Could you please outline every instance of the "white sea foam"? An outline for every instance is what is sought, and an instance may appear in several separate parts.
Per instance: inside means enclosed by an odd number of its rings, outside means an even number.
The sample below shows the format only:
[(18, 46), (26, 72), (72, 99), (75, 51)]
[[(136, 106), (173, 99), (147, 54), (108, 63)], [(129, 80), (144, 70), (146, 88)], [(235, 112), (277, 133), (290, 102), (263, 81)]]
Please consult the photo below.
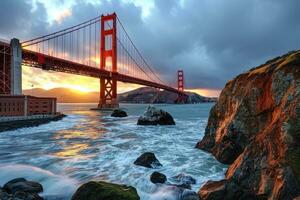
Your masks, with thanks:
[[(0, 163), (10, 163), (5, 165), (0, 165), (0, 183), (2, 184), (13, 178), (22, 177), (42, 183), (45, 189), (45, 195), (71, 195), (79, 184), (92, 180), (102, 180), (135, 186), (142, 200), (173, 200), (179, 198), (180, 192), (173, 187), (165, 186), (158, 187), (149, 181), (151, 175), (155, 170), (164, 173), (171, 181), (171, 177), (184, 173), (195, 178), (198, 182), (191, 187), (196, 192), (205, 181), (212, 179), (222, 179), (226, 166), (219, 163), (209, 154), (194, 148), (196, 143), (202, 137), (207, 121), (208, 114), (211, 104), (191, 105), (157, 105), (157, 107), (167, 110), (175, 117), (176, 126), (136, 126), (138, 116), (143, 113), (147, 105), (126, 105), (129, 117), (123, 118), (113, 118), (108, 115), (111, 113), (103, 113), (89, 110), (89, 105), (68, 105), (64, 111), (64, 104), (60, 106), (62, 112), (67, 111), (68, 117), (60, 121), (37, 127), (27, 128), (0, 134)], [(158, 169), (150, 169), (134, 165), (135, 159), (143, 153), (149, 151), (154, 153), (163, 166)], [(27, 165), (18, 165), (22, 163)]]
[(13, 179), (22, 177), (28, 180), (36, 181), (42, 184), (44, 189), (43, 195), (48, 196), (71, 196), (78, 186), (80, 184), (74, 179), (72, 179), (64, 175), (58, 175), (46, 170), (40, 168), (27, 165), (15, 164), (0, 164), (0, 185), (4, 185), (7, 182)]

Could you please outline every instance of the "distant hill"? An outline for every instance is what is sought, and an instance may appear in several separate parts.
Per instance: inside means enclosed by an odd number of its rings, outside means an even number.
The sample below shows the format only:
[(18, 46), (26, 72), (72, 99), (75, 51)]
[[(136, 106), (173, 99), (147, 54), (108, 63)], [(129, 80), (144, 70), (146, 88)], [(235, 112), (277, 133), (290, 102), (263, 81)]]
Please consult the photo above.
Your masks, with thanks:
[[(57, 88), (46, 90), (39, 88), (33, 88), (35, 89), (23, 90), (23, 94), (44, 97), (56, 97), (60, 103), (94, 103), (98, 102), (99, 98), (99, 92), (79, 92), (79, 91), (66, 88)], [(171, 92), (163, 91), (157, 89), (149, 87), (143, 87), (128, 92), (122, 93), (118, 95), (119, 102), (124, 103), (174, 103), (178, 95)], [(188, 102), (193, 103), (212, 102), (216, 101), (216, 98), (205, 97), (195, 93), (187, 92), (189, 96)]]
[[(177, 94), (167, 91), (162, 91), (158, 89), (149, 87), (143, 87), (127, 92), (118, 95), (119, 102), (128, 103), (173, 103), (175, 102), (177, 98)], [(198, 103), (209, 102), (213, 102), (217, 100), (217, 98), (204, 97), (196, 93), (188, 92), (186, 93), (189, 95), (188, 102), (189, 103)]]
[(65, 88), (55, 88), (48, 90), (43, 89), (39, 88), (33, 88), (35, 89), (23, 90), (23, 94), (44, 97), (56, 97), (59, 103), (93, 103), (98, 102), (99, 98), (99, 93), (97, 92), (80, 92), (76, 90)]

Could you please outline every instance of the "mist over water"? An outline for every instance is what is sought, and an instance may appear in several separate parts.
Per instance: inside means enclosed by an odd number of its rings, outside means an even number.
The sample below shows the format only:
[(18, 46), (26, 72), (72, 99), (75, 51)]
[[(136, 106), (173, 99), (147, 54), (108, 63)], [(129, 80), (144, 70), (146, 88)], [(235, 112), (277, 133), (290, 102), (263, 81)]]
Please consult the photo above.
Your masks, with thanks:
[[(211, 179), (215, 180), (223, 178), (226, 167), (218, 162), (209, 154), (195, 148), (195, 144), (202, 138), (210, 109), (213, 104), (181, 105), (154, 105), (157, 107), (166, 110), (175, 118), (176, 126), (136, 126), (138, 116), (142, 114), (148, 105), (120, 104), (130, 116), (126, 118), (113, 118), (109, 116), (111, 112), (90, 111), (89, 108), (95, 107), (97, 104), (59, 104), (59, 110), (68, 115), (63, 120), (35, 127), (15, 130), (0, 133), (0, 185), (14, 178), (21, 177), (40, 182), (44, 188), (43, 195), (51, 199), (51, 196), (59, 196), (68, 200), (80, 185), (90, 180), (100, 180), (131, 185), (136, 187), (142, 200), (154, 200), (177, 199), (177, 193), (171, 187), (157, 187), (149, 181), (152, 172), (157, 171), (165, 174), (170, 181), (173, 176), (183, 173), (190, 175), (197, 180), (197, 184), (192, 186), (193, 191), (197, 191), (203, 183)], [(163, 166), (158, 169), (150, 169), (134, 165), (135, 159), (143, 153), (149, 151), (154, 153)]]

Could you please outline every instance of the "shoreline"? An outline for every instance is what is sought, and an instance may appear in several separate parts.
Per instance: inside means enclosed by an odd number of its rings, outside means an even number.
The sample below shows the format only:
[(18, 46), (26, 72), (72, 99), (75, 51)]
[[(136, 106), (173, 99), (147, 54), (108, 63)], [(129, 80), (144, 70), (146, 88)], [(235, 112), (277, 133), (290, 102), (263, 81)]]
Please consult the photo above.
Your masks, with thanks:
[(45, 115), (20, 117), (4, 117), (0, 118), (0, 132), (2, 132), (14, 130), (21, 128), (31, 127), (38, 126), (42, 124), (45, 124), (53, 121), (57, 121), (60, 120), (66, 116), (65, 114), (59, 113), (60, 114), (50, 115)]

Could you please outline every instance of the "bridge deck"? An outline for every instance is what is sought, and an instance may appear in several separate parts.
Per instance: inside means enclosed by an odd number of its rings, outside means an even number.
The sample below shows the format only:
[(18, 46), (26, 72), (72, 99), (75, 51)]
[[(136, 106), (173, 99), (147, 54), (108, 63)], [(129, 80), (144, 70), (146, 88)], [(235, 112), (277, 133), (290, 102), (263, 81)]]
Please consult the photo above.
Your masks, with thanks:
[(91, 67), (87, 65), (82, 64), (59, 58), (36, 52), (25, 49), (22, 49), (23, 64), (27, 66), (39, 68), (44, 70), (48, 70), (73, 74), (87, 76), (95, 78), (106, 78), (115, 77), (118, 81), (148, 86), (156, 88), (162, 89), (173, 92), (178, 94), (185, 95), (184, 93), (172, 87), (157, 83), (134, 77), (118, 73), (114, 73), (106, 70), (102, 70), (99, 68)]

